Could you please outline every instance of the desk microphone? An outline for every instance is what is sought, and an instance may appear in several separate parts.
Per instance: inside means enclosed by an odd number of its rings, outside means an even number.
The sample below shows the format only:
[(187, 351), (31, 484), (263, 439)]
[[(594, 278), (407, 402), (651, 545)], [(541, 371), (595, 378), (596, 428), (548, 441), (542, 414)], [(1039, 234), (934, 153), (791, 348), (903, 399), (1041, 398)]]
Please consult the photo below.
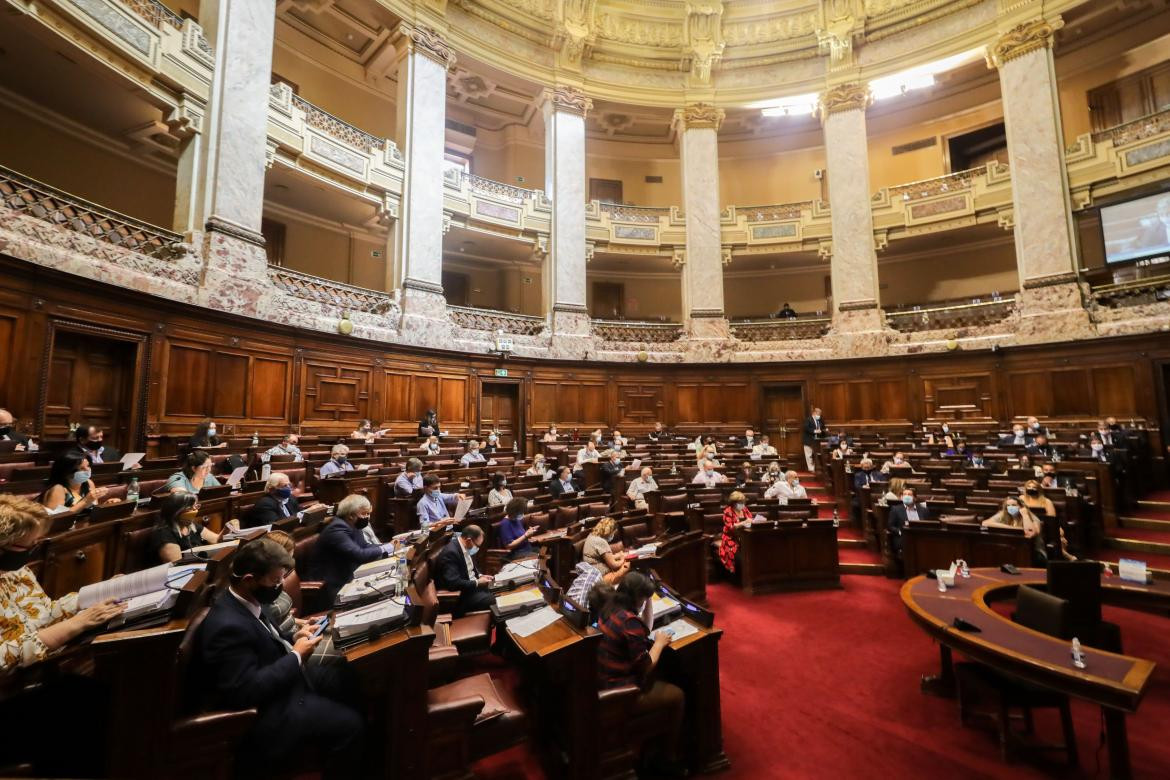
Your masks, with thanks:
[(398, 597), (384, 591), (373, 584), (373, 582), (367, 580), (363, 584), (378, 594), (394, 602)]

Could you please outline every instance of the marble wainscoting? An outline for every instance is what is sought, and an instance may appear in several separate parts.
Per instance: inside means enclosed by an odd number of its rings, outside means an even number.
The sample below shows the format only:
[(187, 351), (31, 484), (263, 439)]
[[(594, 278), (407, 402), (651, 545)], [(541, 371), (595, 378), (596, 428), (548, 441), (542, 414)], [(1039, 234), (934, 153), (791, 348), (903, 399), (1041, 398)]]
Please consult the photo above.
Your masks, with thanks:
[(1154, 302), (1114, 308), (1105, 307), (1094, 304), (1090, 310), (1090, 315), (1093, 320), (1097, 334), (1101, 336), (1117, 336), (1156, 332), (1170, 332), (1170, 301)]
[(1090, 320), (1085, 304), (1089, 299), (1088, 292), (1074, 281), (1051, 284), (1025, 283), (1024, 288), (1017, 293), (1016, 313), (1011, 321), (1013, 329), (1013, 344), (1030, 344), (1095, 338), (1099, 335)]

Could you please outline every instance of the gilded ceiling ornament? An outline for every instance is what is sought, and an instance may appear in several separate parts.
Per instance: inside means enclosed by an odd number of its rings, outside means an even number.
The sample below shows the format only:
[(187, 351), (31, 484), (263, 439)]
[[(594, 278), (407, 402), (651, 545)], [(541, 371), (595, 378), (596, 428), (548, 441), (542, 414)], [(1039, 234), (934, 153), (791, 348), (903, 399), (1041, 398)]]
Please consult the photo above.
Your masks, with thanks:
[(1041, 18), (1034, 19), (1016, 26), (1002, 36), (988, 48), (988, 56), (989, 64), (995, 67), (1001, 67), (1004, 63), (1039, 49), (1051, 47), (1055, 31), (1063, 27), (1063, 20), (1058, 18), (1051, 22)]
[(854, 110), (864, 110), (872, 98), (867, 84), (852, 82), (837, 85), (828, 89), (820, 96), (819, 109), (822, 120), (830, 114)]
[(554, 110), (572, 113), (584, 116), (592, 107), (592, 100), (580, 90), (572, 87), (564, 86), (560, 86), (544, 91), (544, 100), (550, 103)]
[(682, 129), (713, 128), (718, 130), (725, 117), (725, 110), (706, 103), (690, 104), (682, 109), (677, 109), (674, 114), (673, 123)]
[(553, 46), (559, 50), (559, 56), (562, 65), (577, 66), (596, 41), (597, 27), (595, 20), (596, 0), (557, 0), (554, 20), (556, 27)]
[(852, 63), (853, 39), (863, 33), (866, 16), (865, 0), (820, 0), (818, 22), (816, 34), (820, 51), (830, 55), (830, 67), (837, 67)]
[(725, 45), (721, 27), (723, 8), (722, 2), (687, 2), (686, 41), (691, 62), (691, 75), (699, 84), (706, 84), (710, 82), (712, 66), (721, 59)]

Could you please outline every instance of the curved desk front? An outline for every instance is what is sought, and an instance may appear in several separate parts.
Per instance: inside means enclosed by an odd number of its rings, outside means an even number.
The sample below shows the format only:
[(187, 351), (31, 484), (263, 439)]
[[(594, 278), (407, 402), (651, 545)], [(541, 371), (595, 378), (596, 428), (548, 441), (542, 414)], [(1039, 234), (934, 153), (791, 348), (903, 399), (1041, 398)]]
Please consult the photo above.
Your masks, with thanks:
[[(1121, 778), (1131, 776), (1124, 713), (1135, 712), (1147, 689), (1155, 666), (1153, 661), (1084, 647), (1085, 670), (1073, 667), (1069, 642), (1024, 627), (991, 609), (990, 602), (1013, 598), (1019, 585), (1046, 585), (1046, 571), (1038, 569), (1024, 569), (1016, 576), (995, 569), (972, 569), (970, 578), (956, 578), (956, 585), (941, 593), (936, 580), (920, 576), (907, 581), (901, 589), (901, 597), (912, 619), (940, 643), (941, 675), (923, 678), (923, 691), (953, 696), (954, 682), (950, 651), (957, 650), (968, 658), (1024, 680), (1101, 705), (1104, 712), (1108, 734), (1111, 776)], [(1170, 584), (1163, 581), (1148, 586), (1125, 582), (1116, 577), (1103, 577), (1103, 601), (1121, 606), (1170, 613)], [(981, 629), (977, 632), (960, 630), (953, 625), (956, 617)]]

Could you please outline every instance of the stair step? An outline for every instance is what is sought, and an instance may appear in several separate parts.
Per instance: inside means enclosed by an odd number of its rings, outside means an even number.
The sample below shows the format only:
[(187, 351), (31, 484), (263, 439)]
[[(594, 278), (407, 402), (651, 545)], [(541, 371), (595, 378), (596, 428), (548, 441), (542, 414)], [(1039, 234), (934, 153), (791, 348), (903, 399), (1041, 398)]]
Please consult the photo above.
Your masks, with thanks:
[(1151, 508), (1166, 509), (1170, 509), (1170, 501), (1155, 500), (1147, 499), (1142, 499), (1137, 501), (1138, 506)]
[[(1126, 538), (1122, 536), (1107, 536), (1103, 541), (1105, 547), (1115, 549), (1136, 552), (1144, 552), (1165, 555), (1170, 555), (1170, 543), (1157, 542), (1138, 539)], [(1124, 535), (1124, 530), (1116, 532)]]
[(838, 537), (838, 548), (861, 549), (865, 549), (867, 546), (867, 542), (863, 539), (846, 538)]
[(885, 572), (883, 565), (879, 563), (839, 563), (839, 572), (842, 574), (855, 574), (875, 576), (883, 576)]
[(1122, 516), (1118, 519), (1123, 528), (1127, 528), (1163, 531), (1170, 535), (1170, 520), (1165, 519), (1147, 518), (1128, 516)]

